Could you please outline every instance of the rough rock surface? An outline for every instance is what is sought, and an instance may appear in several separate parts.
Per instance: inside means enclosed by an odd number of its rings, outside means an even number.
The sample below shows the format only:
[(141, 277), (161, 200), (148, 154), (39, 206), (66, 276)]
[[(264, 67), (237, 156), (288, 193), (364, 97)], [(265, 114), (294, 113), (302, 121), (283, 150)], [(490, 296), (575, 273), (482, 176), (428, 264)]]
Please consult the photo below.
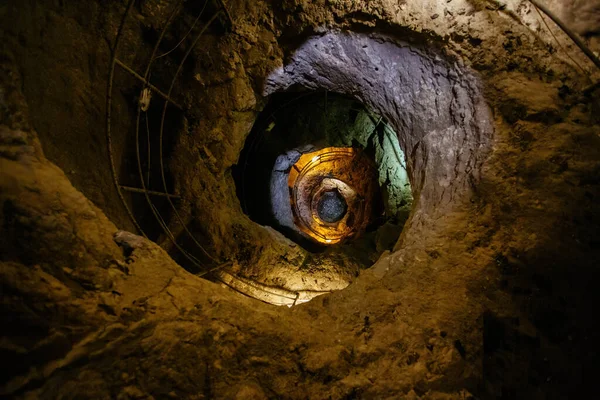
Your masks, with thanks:
[(449, 202), (454, 193), (464, 190), (465, 181), (476, 175), (482, 159), (486, 157), (486, 149), (492, 133), (491, 115), (480, 94), (475, 79), (459, 69), (442, 61), (434, 54), (423, 54), (416, 48), (394, 42), (388, 37), (381, 37), (332, 32), (306, 41), (294, 54), (291, 61), (270, 75), (265, 87), (265, 94), (286, 89), (293, 85), (299, 85), (313, 89), (322, 89), (354, 96), (386, 118), (398, 134), (401, 146), (408, 154), (409, 165), (408, 170), (419, 207), (442, 205)]
[[(493, 115), (494, 135), (490, 157), (483, 162), (480, 181), (424, 230), (416, 224), (395, 252), (387, 254), (348, 289), (291, 309), (271, 307), (238, 295), (184, 271), (157, 245), (138, 238), (118, 236), (129, 254), (121, 254), (112, 237), (118, 229), (72, 185), (62, 171), (43, 157), (36, 130), (49, 157), (67, 172), (73, 183), (117, 221), (126, 221), (112, 191), (103, 149), (102, 114), (104, 99), (92, 89), (104, 84), (107, 49), (123, 10), (121, 2), (14, 2), (1, 6), (3, 34), (0, 159), (0, 223), (3, 335), (0, 346), (3, 362), (2, 395), (20, 398), (419, 398), (555, 398), (582, 397), (595, 378), (599, 336), (594, 326), (600, 261), (600, 146), (597, 91), (581, 91), (586, 82), (573, 68), (554, 57), (540, 39), (501, 10), (476, 2), (454, 0), (450, 2), (322, 1), (240, 2), (230, 3), (238, 22), (232, 34), (221, 41), (216, 35), (199, 52), (197, 84), (207, 86), (193, 100), (213, 98), (201, 104), (204, 118), (176, 146), (196, 150), (194, 157), (174, 153), (174, 164), (195, 166), (182, 185), (198, 185), (199, 206), (213, 214), (196, 216), (219, 234), (212, 237), (248, 242), (248, 251), (280, 253), (268, 248), (253, 251), (252, 243), (267, 243), (268, 229), (252, 228), (256, 236), (235, 237), (240, 230), (222, 221), (243, 221), (227, 169), (234, 164), (261, 101), (262, 83), (298, 37), (316, 27), (376, 28), (401, 35), (412, 29), (447, 40), (447, 47), (480, 73)], [(146, 27), (157, 29), (165, 13), (150, 14), (152, 1), (136, 17), (140, 25), (127, 35), (123, 51), (133, 57), (126, 62), (139, 66), (145, 49), (133, 45)], [(138, 94), (124, 86), (117, 120), (128, 120), (133, 115), (126, 100)], [(301, 258), (302, 254), (289, 245), (286, 253)], [(207, 49), (217, 66), (207, 68)], [(5, 49), (15, 54), (15, 60), (6, 59)], [(31, 106), (31, 119), (26, 115), (25, 102)], [(215, 249), (229, 248), (215, 241)]]

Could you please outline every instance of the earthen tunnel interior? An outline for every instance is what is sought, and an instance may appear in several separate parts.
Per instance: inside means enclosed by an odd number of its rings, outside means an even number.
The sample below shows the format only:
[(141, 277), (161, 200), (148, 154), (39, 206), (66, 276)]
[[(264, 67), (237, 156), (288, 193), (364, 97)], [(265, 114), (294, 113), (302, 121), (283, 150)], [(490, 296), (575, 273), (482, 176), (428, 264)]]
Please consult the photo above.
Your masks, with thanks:
[(596, 326), (600, 262), (600, 3), (595, 0), (421, 0), (124, 0), (73, 2), (54, 0), (5, 1), (0, 4), (0, 258), (2, 308), (1, 397), (31, 399), (212, 399), (548, 399), (589, 398), (595, 390), (600, 335)]

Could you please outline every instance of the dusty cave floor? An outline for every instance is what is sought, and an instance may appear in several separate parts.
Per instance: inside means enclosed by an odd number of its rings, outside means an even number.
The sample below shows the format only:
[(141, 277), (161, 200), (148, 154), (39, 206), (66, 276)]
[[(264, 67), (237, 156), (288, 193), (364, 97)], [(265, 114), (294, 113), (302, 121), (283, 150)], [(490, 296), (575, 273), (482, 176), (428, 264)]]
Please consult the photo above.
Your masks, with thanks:
[[(531, 71), (484, 71), (490, 101), (495, 112), (495, 146), (471, 195), (439, 218), (431, 230), (404, 237), (398, 252), (385, 255), (350, 288), (291, 309), (271, 306), (246, 298), (186, 272), (155, 244), (124, 234), (116, 239), (132, 253), (125, 256), (113, 237), (119, 231), (103, 212), (74, 187), (63, 171), (43, 156), (42, 145), (52, 140), (45, 131), (41, 144), (31, 120), (22, 88), (33, 91), (31, 84), (23, 85), (15, 60), (1, 58), (3, 96), (0, 111), (0, 236), (2, 287), (2, 396), (22, 398), (419, 398), (578, 398), (595, 379), (599, 333), (593, 330), (600, 260), (600, 141), (598, 123), (598, 92), (564, 94), (559, 83)], [(372, 14), (385, 14), (387, 8), (373, 6)], [(309, 7), (302, 15), (325, 16)], [(492, 64), (493, 56), (482, 56), (477, 61)], [(52, 141), (50, 153), (57, 154), (59, 145)], [(83, 188), (85, 177), (74, 177)], [(41, 106), (37, 97), (30, 106)]]

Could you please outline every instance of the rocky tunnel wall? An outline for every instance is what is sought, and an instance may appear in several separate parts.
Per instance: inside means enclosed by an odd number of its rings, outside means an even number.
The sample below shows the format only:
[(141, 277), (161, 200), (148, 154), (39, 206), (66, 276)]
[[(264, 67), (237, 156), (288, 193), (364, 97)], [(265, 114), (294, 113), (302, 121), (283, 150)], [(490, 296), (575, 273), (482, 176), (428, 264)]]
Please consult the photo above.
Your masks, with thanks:
[(429, 214), (459, 198), (478, 178), (481, 165), (488, 153), (493, 131), (491, 112), (484, 100), (478, 78), (462, 66), (458, 60), (447, 59), (433, 49), (425, 50), (385, 36), (344, 32), (329, 32), (320, 36), (312, 37), (295, 50), (290, 61), (270, 74), (264, 88), (264, 95), (286, 90), (295, 85), (314, 90), (326, 90), (353, 96), (385, 117), (398, 134), (400, 144), (407, 156), (409, 174), (417, 203), (417, 213), (424, 210)]
[[(452, 35), (448, 44), (481, 73), (494, 114), (495, 142), (472, 203), (457, 213), (442, 216), (430, 234), (414, 237), (402, 251), (385, 257), (350, 288), (290, 310), (277, 308), (237, 295), (182, 270), (158, 246), (134, 237), (140, 244), (129, 257), (122, 256), (111, 237), (117, 229), (92, 203), (102, 203), (97, 188), (107, 192), (113, 187), (84, 172), (91, 165), (104, 165), (102, 121), (103, 95), (88, 96), (105, 83), (106, 54), (123, 11), (121, 2), (79, 4), (66, 2), (12, 2), (6, 43), (18, 57), (2, 58), (3, 100), (0, 116), (3, 122), (0, 177), (2, 248), (12, 250), (2, 254), (3, 323), (8, 327), (2, 342), (3, 357), (12, 361), (4, 369), (2, 395), (18, 397), (160, 398), (164, 397), (285, 398), (427, 397), (436, 399), (480, 397), (566, 398), (587, 396), (594, 385), (598, 337), (593, 317), (598, 298), (594, 285), (598, 280), (599, 152), (597, 89), (583, 90), (586, 80), (524, 26), (484, 3), (453, 0), (449, 2), (338, 1), (324, 9), (321, 2), (234, 3), (239, 27), (222, 42), (235, 50), (210, 53), (220, 63), (203, 77), (208, 113), (198, 131), (218, 144), (209, 185), (224, 189), (207, 195), (208, 215), (235, 204), (235, 194), (227, 197), (228, 173), (257, 107), (252, 96), (234, 96), (256, 82), (256, 93), (262, 93), (262, 78), (271, 70), (258, 60), (280, 56), (277, 41), (287, 23), (296, 34), (302, 26), (343, 25), (352, 19), (367, 24), (384, 19), (414, 30), (429, 29), (439, 36)], [(146, 2), (135, 18), (144, 28), (161, 26), (148, 10), (156, 2)], [(82, 39), (103, 54), (96, 63), (92, 52), (70, 53)], [(83, 87), (71, 78), (82, 74), (81, 63), (95, 67)], [(532, 20), (535, 16), (516, 0), (507, 7)], [(38, 132), (49, 159), (66, 171), (67, 177), (44, 157), (34, 130)], [(75, 148), (81, 158), (67, 162), (63, 159)], [(117, 216), (118, 204), (106, 203), (102, 207)], [(250, 235), (235, 228), (233, 241)], [(33, 128), (25, 124), (28, 100)], [(70, 165), (77, 165), (82, 177), (75, 180)], [(93, 146), (68, 146), (87, 138)], [(301, 259), (300, 252), (288, 245), (286, 252)], [(208, 225), (214, 221), (210, 215), (199, 216)], [(239, 214), (222, 212), (224, 220)], [(17, 64), (16, 73), (4, 64)], [(59, 116), (65, 125), (52, 124)], [(74, 124), (91, 129), (72, 129)], [(282, 14), (273, 18), (272, 8)]]

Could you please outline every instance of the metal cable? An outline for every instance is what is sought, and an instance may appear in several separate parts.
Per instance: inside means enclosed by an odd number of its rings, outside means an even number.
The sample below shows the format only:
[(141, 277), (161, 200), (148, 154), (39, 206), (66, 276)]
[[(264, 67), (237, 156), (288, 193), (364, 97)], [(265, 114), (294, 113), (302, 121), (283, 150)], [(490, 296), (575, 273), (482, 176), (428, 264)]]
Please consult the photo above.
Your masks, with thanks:
[[(139, 147), (139, 127), (141, 110), (138, 106), (136, 125), (136, 151), (141, 184), (147, 201), (151, 208), (153, 214), (161, 227), (178, 250), (196, 266), (202, 269), (206, 266), (203, 263), (193, 256), (180, 246), (172, 232), (154, 205), (145, 186), (142, 170)], [(159, 39), (155, 45), (152, 55), (143, 76), (144, 80), (147, 80), (150, 70), (155, 59), (155, 55), (165, 34), (167, 29), (171, 24), (178, 9), (181, 3), (179, 3), (174, 9), (161, 33)], [(162, 158), (162, 135), (167, 102), (166, 101), (161, 121), (160, 148), (160, 156), (161, 174), (163, 182), (164, 192), (167, 192), (166, 181), (164, 171), (164, 164)], [(210, 258), (215, 261), (197, 241), (189, 231), (170, 198), (167, 196), (167, 200), (176, 214), (181, 225), (200, 249)], [(192, 30), (200, 19), (209, 0), (206, 0), (192, 28)], [(178, 73), (176, 73), (169, 91), (166, 97), (170, 97), (173, 85)], [(180, 65), (185, 61), (185, 57)], [(209, 22), (204, 29), (211, 23)]]
[(180, 41), (170, 50), (154, 58), (153, 61), (166, 56), (168, 55), (178, 48), (192, 32), (195, 26), (201, 17), (203, 13), (205, 7), (207, 3), (205, 3), (202, 9), (202, 10), (197, 17), (188, 31)]
[(541, 20), (557, 44), (558, 46), (567, 56), (581, 71), (584, 75), (588, 75), (586, 71), (577, 62), (563, 46), (562, 46), (552, 30), (551, 30), (544, 17), (537, 6), (536, 7), (534, 3), (534, 8), (539, 16)]
[[(127, 19), (135, 0), (130, 0), (127, 6), (117, 33), (112, 55), (107, 90), (107, 113), (106, 126), (108, 150), (113, 180), (120, 198), (130, 218), (137, 229), (143, 236), (148, 237), (135, 218), (122, 193), (115, 166), (112, 148), (111, 116), (112, 106), (112, 92), (114, 81), (114, 74), (115, 64), (126, 66), (117, 59), (117, 49)], [(154, 193), (147, 188), (141, 164), (139, 135), (140, 127), (141, 110), (138, 106), (136, 122), (136, 152), (139, 176), (142, 188), (136, 191), (144, 194), (147, 202), (155, 218), (168, 237), (183, 255), (199, 268), (204, 269), (204, 264), (178, 244), (173, 234), (155, 206), (149, 195)], [(171, 83), (169, 94), (160, 93), (166, 100), (161, 120), (160, 145), (160, 154), (161, 174), (165, 195), (170, 205), (184, 229), (203, 252), (214, 261), (216, 261), (197, 241), (185, 225), (167, 192), (164, 169), (162, 141), (166, 108), (176, 79), (185, 60), (204, 32), (217, 16), (224, 11), (221, 9), (216, 12), (197, 37), (181, 63)], [(148, 78), (153, 63), (157, 58), (155, 56), (167, 30), (181, 6), (183, 0), (175, 6), (156, 43), (151, 57), (143, 76), (137, 74), (127, 67), (126, 69), (144, 82), (144, 89), (151, 87), (153, 91), (157, 89), (149, 83)], [(149, 181), (151, 145), (150, 140), (150, 131), (147, 113), (145, 117), (148, 152), (148, 186)], [(209, 0), (206, 0), (200, 13), (192, 26), (192, 30), (200, 19), (203, 12)], [(226, 263), (200, 274), (203, 275), (224, 267)]]
[(600, 69), (600, 59), (594, 55), (594, 54), (573, 31), (568, 27), (555, 15), (544, 5), (537, 0), (529, 0), (534, 6), (538, 8), (543, 12), (559, 26), (575, 43), (592, 62)]
[(107, 88), (106, 117), (106, 130), (108, 154), (113, 182), (117, 191), (118, 196), (123, 204), (130, 219), (138, 231), (145, 237), (147, 237), (134, 216), (125, 199), (121, 190), (115, 166), (113, 153), (112, 150), (112, 134), (111, 129), (112, 107), (112, 93), (115, 69), (116, 61), (117, 60), (116, 56), (122, 32), (130, 10), (133, 6), (134, 0), (130, 0), (127, 6), (116, 35), (115, 39), (115, 43), (112, 51)]
[[(206, 30), (218, 16), (224, 11), (221, 10), (217, 10), (201, 30), (189, 48), (179, 65), (175, 73), (168, 91), (166, 95), (170, 96), (174, 87), (177, 78), (184, 64), (199, 40)], [(159, 137), (159, 150), (160, 158), (159, 156), (161, 176), (164, 190), (167, 191), (166, 179), (165, 175), (163, 155), (163, 143), (164, 125), (167, 108), (169, 103), (165, 101), (163, 109), (160, 126)], [(179, 213), (169, 197), (167, 200), (171, 206), (177, 218), (182, 225), (183, 228), (192, 240), (205, 255), (213, 261), (219, 263), (217, 259), (207, 252), (185, 225)]]

